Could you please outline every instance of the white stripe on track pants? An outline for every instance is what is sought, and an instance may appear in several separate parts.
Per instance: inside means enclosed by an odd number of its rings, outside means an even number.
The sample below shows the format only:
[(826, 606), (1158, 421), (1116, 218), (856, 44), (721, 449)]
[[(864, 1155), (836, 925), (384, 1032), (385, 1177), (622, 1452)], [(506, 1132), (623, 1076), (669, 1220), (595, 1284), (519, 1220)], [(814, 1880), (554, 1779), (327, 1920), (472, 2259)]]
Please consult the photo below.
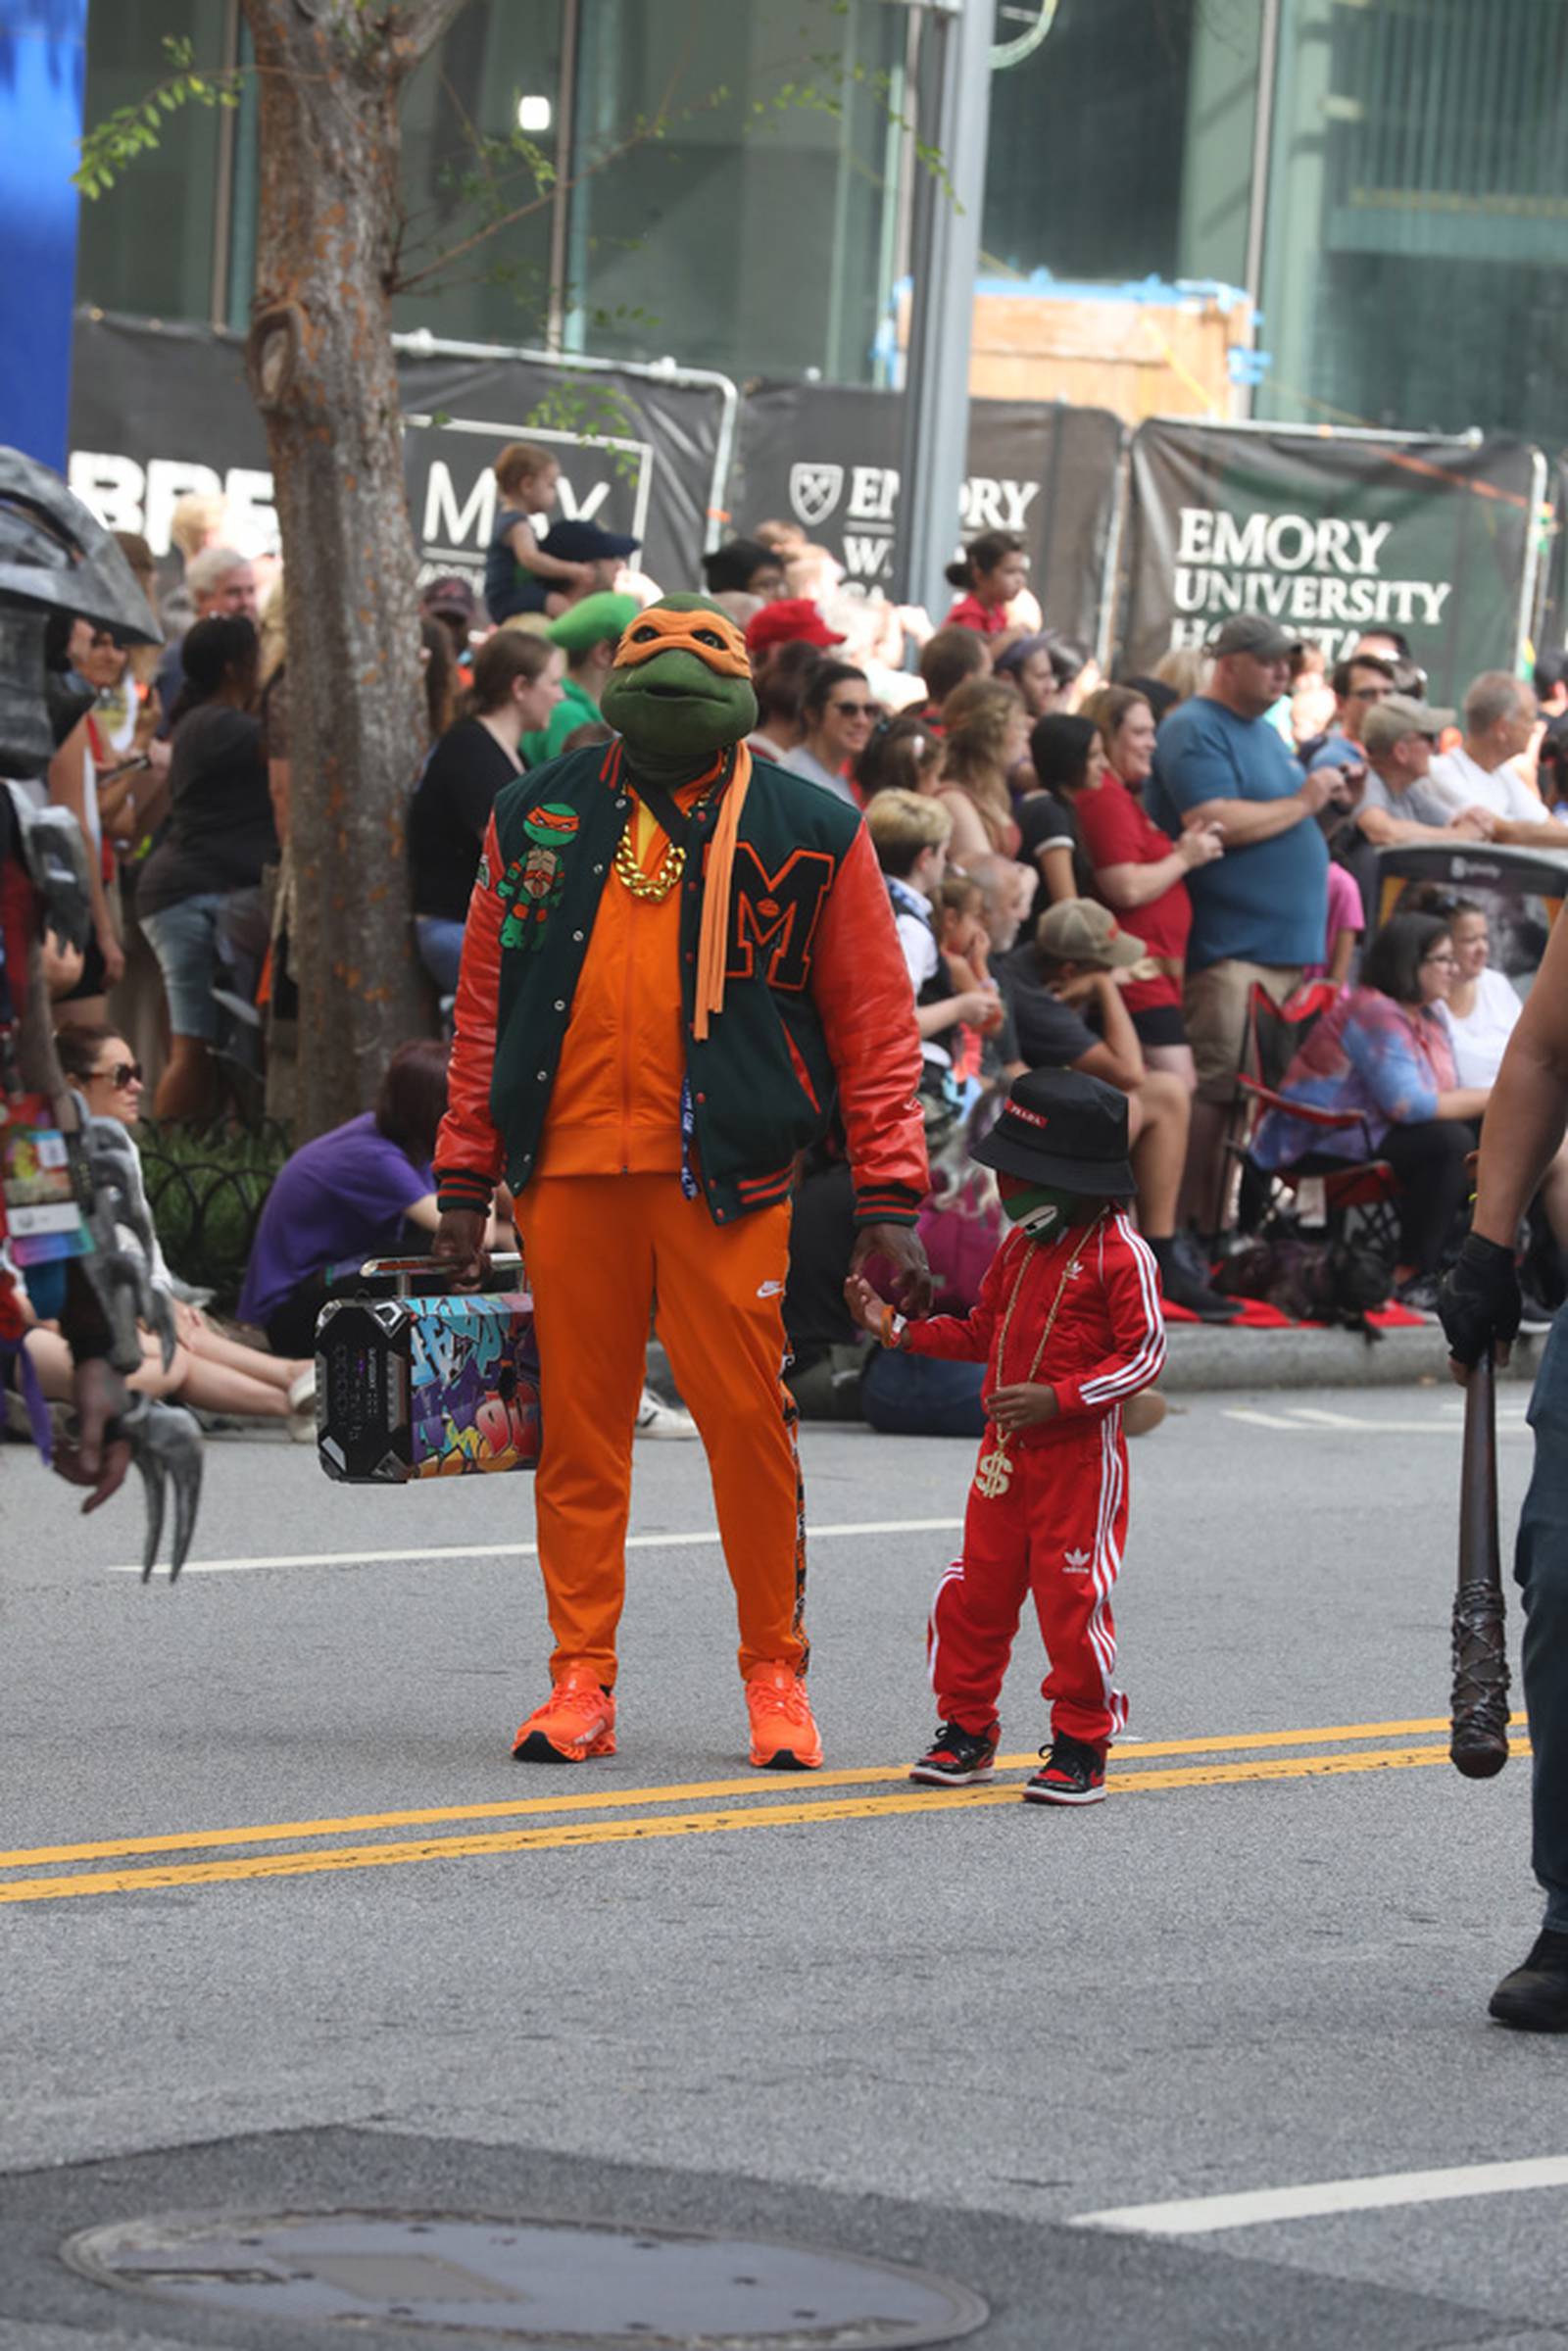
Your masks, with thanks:
[[(1052, 1733), (1102, 1746), (1127, 1721), (1127, 1700), (1114, 1686), (1115, 1633), (1109, 1598), (1120, 1565), (1127, 1522), (1127, 1459), (1119, 1407), (1098, 1420), (1064, 1422), (1044, 1445), (1009, 1446), (1010, 1478), (1005, 1493), (988, 1497), (971, 1486), (960, 1556), (944, 1575), (933, 1602), (927, 1635), (931, 1679), (942, 1718), (977, 1735), (989, 1731), (1025, 1600), (1032, 1592), (1050, 1665), (1041, 1690), (1050, 1707)], [(980, 1458), (994, 1451), (998, 1433), (988, 1425)]]

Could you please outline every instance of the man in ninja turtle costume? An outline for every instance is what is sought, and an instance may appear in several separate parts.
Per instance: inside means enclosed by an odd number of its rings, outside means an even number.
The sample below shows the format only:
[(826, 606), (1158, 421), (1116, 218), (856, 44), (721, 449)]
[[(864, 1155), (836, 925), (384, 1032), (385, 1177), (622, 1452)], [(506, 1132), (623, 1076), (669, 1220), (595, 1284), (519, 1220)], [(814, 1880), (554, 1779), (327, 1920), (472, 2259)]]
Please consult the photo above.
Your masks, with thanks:
[(806, 1689), (804, 1508), (782, 1316), (795, 1162), (838, 1113), (856, 1188), (856, 1269), (878, 1258), (908, 1312), (928, 1302), (929, 1277), (914, 1226), (927, 1182), (914, 1005), (876, 858), (858, 812), (803, 779), (751, 758), (743, 740), (758, 721), (743, 635), (721, 609), (697, 596), (671, 596), (643, 612), (622, 635), (602, 704), (620, 740), (572, 753), (519, 778), (497, 797), (470, 904), (457, 1000), (448, 1109), (435, 1149), (440, 1254), (461, 1289), (482, 1279), (484, 1226), (497, 1180), (512, 1186), (536, 1313), (545, 1435), (537, 1481), (539, 1552), (555, 1643), (550, 1696), (518, 1730), (513, 1752), (524, 1761), (574, 1762), (614, 1752), (616, 1657), (633, 1437), (651, 1310), (706, 1446), (737, 1610), (754, 1765), (813, 1770), (823, 1758)]

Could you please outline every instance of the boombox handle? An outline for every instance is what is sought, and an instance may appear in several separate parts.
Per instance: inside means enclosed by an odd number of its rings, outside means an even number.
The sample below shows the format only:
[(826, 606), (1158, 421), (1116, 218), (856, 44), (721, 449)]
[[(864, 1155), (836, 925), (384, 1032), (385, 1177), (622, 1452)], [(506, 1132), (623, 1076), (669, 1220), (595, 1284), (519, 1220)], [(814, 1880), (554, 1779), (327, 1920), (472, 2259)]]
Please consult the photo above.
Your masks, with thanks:
[[(372, 1282), (391, 1281), (395, 1297), (405, 1298), (411, 1295), (411, 1283), (417, 1278), (438, 1279), (447, 1271), (446, 1261), (432, 1256), (371, 1258), (361, 1267), (361, 1278)], [(523, 1262), (521, 1253), (514, 1252), (495, 1252), (490, 1259), (492, 1275), (516, 1276), (511, 1287), (517, 1288), (522, 1280)], [(505, 1290), (508, 1285), (504, 1279), (497, 1287)]]

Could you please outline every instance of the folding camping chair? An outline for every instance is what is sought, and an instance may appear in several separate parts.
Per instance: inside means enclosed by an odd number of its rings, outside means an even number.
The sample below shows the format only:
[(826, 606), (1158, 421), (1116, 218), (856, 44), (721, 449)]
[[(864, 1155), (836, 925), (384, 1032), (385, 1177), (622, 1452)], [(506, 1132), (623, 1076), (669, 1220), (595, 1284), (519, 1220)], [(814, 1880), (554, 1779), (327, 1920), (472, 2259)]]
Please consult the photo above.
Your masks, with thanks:
[[(1362, 1113), (1322, 1110), (1286, 1098), (1279, 1090), (1292, 1061), (1311, 1030), (1341, 993), (1331, 982), (1307, 982), (1280, 1004), (1257, 983), (1250, 993), (1246, 1053), (1238, 1081), (1238, 1124), (1226, 1148), (1240, 1175), (1239, 1231), (1252, 1237), (1265, 1237), (1280, 1223), (1298, 1228), (1305, 1220), (1303, 1195), (1309, 1185), (1320, 1185), (1327, 1238), (1332, 1242), (1352, 1239), (1394, 1266), (1399, 1254), (1398, 1182), (1392, 1167), (1378, 1157)], [(1328, 1137), (1344, 1137), (1359, 1146), (1353, 1157), (1326, 1150), (1306, 1152), (1298, 1162), (1280, 1168), (1262, 1168), (1252, 1156), (1252, 1144), (1265, 1111), (1276, 1109)]]

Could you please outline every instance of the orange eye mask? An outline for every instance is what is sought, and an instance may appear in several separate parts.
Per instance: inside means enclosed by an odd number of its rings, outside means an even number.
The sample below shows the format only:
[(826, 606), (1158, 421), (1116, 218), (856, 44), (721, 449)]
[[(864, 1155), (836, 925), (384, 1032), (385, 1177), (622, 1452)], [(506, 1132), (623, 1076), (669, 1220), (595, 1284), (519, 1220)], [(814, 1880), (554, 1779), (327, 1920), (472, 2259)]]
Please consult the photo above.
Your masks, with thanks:
[(674, 611), (652, 606), (622, 635), (614, 659), (614, 668), (636, 666), (663, 653), (676, 650), (689, 653), (717, 674), (749, 680), (752, 674), (743, 633), (725, 613), (714, 610)]

